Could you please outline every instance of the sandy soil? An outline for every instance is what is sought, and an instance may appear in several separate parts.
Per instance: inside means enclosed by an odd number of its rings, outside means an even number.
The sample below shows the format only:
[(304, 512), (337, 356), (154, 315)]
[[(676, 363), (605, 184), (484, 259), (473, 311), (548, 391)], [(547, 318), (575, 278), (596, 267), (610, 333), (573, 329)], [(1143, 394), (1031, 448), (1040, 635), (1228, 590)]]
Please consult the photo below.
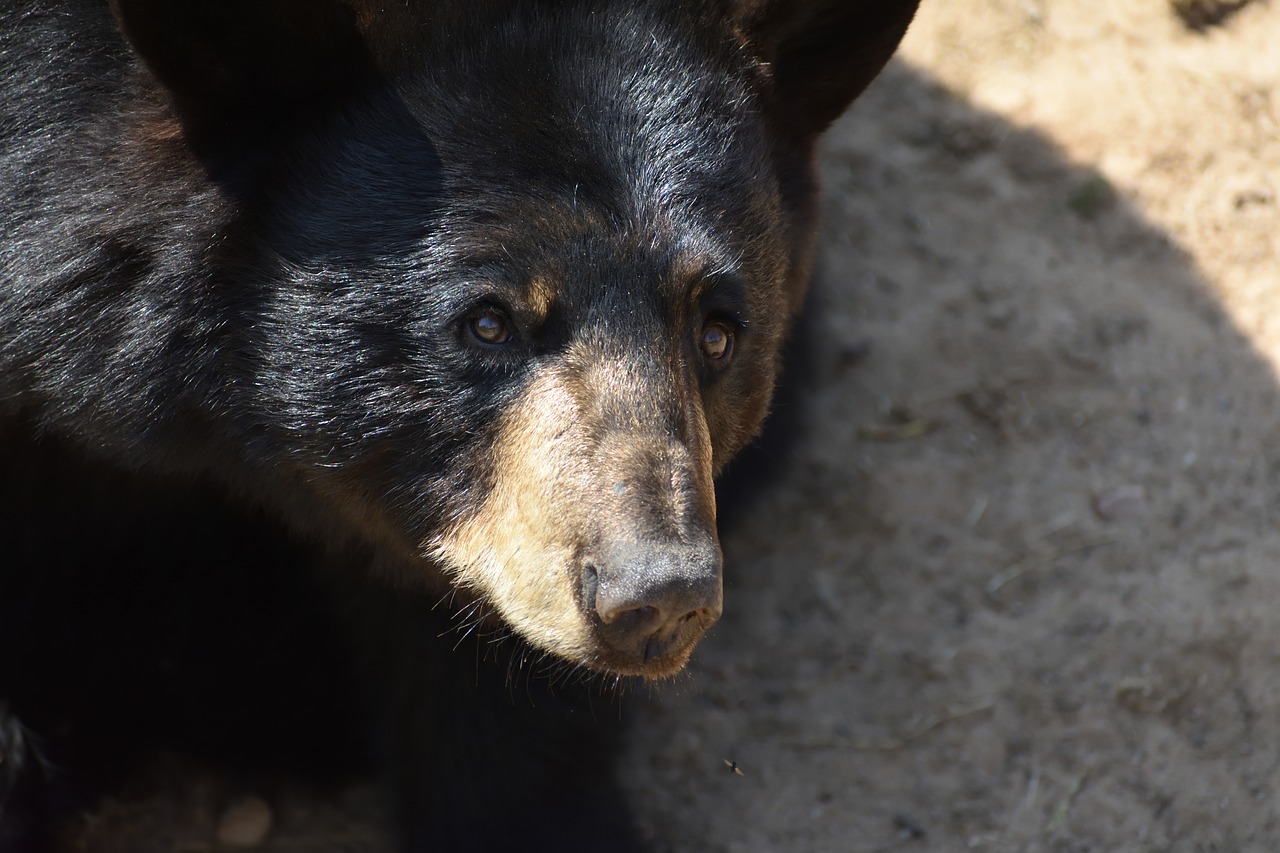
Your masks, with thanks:
[[(775, 451), (775, 479), (730, 517), (724, 543), (730, 568), (726, 615), (685, 676), (637, 706), (622, 769), (644, 828), (679, 851), (1266, 851), (1280, 849), (1280, 536), (1280, 397), (1274, 365), (1280, 357), (1280, 4), (1255, 3), (1203, 35), (1184, 28), (1165, 0), (932, 0), (925, 7), (898, 61), (829, 137), (824, 265), (780, 420), (791, 422), (793, 442)], [(111, 803), (80, 838), (94, 850), (120, 821), (167, 849), (212, 850), (211, 830), (229, 790), (194, 780), (168, 805)], [(275, 796), (276, 830), (265, 850), (383, 850), (379, 828), (333, 816), (377, 811), (366, 790), (341, 801)]]

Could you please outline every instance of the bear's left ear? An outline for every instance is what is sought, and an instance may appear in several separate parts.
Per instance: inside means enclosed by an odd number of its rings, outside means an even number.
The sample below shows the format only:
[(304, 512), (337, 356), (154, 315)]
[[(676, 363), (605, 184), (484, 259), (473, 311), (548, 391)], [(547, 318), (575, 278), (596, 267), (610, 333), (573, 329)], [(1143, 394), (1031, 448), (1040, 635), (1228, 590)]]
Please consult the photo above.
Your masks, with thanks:
[(802, 137), (814, 137), (834, 121), (880, 72), (898, 46), (918, 6), (918, 0), (757, 0), (750, 2), (741, 22), (745, 31), (771, 67), (777, 98), (775, 106), (781, 127)]
[(212, 130), (253, 119), (277, 121), (304, 111), (310, 101), (332, 96), (346, 87), (367, 63), (353, 8), (340, 0), (110, 0), (110, 5), (128, 41), (171, 94), (184, 121), (195, 130)]

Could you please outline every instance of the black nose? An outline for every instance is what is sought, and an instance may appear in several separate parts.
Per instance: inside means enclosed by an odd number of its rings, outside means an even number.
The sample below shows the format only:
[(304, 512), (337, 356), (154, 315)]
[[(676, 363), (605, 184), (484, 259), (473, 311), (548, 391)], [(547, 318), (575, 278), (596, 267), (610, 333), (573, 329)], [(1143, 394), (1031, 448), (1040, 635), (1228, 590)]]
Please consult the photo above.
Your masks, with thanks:
[(584, 571), (584, 597), (599, 618), (599, 635), (612, 652), (640, 665), (691, 646), (722, 612), (721, 552), (714, 539), (708, 538), (693, 544), (681, 542), (625, 542), (612, 544), (599, 559), (589, 564)]

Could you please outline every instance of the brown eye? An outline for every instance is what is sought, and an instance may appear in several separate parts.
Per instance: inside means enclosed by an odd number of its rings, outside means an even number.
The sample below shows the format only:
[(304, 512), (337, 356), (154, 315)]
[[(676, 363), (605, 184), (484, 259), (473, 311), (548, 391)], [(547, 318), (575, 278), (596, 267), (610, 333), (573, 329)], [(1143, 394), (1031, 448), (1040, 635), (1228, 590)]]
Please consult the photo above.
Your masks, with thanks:
[(727, 325), (721, 322), (712, 321), (706, 324), (703, 329), (700, 345), (703, 356), (709, 360), (725, 360), (731, 355), (733, 347), (733, 333)]
[(487, 310), (472, 318), (469, 322), (469, 328), (472, 335), (480, 342), (492, 345), (500, 345), (509, 341), (512, 336), (510, 325), (508, 320), (495, 310)]

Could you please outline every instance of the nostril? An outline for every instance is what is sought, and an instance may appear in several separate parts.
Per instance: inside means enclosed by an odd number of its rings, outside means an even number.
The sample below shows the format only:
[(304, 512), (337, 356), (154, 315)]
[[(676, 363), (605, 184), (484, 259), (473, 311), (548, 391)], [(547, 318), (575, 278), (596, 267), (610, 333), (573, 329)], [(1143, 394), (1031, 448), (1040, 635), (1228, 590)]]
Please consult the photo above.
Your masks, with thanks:
[(607, 625), (617, 624), (632, 627), (638, 627), (648, 622), (657, 622), (660, 617), (660, 610), (654, 605), (645, 605), (630, 607), (612, 605), (605, 596), (596, 595), (596, 608), (602, 622)]

